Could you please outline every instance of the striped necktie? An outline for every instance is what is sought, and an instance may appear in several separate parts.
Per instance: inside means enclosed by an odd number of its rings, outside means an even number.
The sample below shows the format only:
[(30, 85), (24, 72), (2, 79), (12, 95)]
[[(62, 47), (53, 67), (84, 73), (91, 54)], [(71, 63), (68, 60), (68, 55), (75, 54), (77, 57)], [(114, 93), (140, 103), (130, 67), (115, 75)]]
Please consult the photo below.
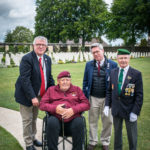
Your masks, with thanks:
[(123, 79), (123, 75), (124, 69), (121, 69), (120, 71), (118, 83), (118, 92), (119, 96), (121, 92), (121, 88)]

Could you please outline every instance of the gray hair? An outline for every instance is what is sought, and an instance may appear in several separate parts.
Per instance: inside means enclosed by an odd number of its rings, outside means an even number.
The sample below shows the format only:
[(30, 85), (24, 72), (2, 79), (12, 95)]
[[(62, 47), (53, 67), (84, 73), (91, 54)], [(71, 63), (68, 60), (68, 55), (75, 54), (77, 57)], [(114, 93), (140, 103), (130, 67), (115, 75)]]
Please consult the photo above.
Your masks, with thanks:
[(48, 45), (48, 41), (46, 37), (42, 36), (38, 36), (34, 38), (33, 45), (36, 43), (36, 40), (41, 40), (46, 42), (46, 47)]
[(93, 43), (90, 48), (90, 51), (92, 51), (92, 48), (97, 47), (99, 47), (100, 50), (104, 50), (103, 46), (101, 45), (103, 44), (97, 43)]

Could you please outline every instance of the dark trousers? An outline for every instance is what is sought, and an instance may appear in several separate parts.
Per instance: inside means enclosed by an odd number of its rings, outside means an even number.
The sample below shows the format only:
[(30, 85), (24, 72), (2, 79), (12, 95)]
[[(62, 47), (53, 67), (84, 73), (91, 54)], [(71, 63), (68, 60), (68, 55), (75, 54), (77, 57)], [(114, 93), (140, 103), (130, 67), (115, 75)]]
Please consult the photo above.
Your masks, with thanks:
[[(125, 122), (127, 133), (129, 146), (129, 150), (136, 150), (137, 142), (137, 121), (133, 122), (128, 121), (130, 120), (125, 120)], [(114, 150), (122, 150), (122, 130), (123, 118), (117, 117), (113, 117), (114, 129)]]
[[(68, 136), (68, 134), (72, 136), (73, 145), (73, 149), (71, 150), (82, 150), (82, 145), (84, 137), (84, 125), (82, 117), (78, 117), (74, 119), (69, 122), (65, 123), (64, 124), (64, 129), (65, 135), (67, 134)], [(48, 146), (48, 150), (58, 150), (57, 146), (58, 144), (58, 140), (60, 132), (62, 132), (62, 122), (57, 118), (54, 116), (50, 116), (47, 121), (47, 132)]]

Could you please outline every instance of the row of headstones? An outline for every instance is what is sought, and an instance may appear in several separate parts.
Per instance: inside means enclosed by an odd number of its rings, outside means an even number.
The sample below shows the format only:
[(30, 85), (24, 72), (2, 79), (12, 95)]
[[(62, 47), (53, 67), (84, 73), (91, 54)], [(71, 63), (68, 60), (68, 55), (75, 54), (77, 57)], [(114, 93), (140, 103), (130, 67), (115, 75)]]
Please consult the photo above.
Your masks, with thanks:
[[(55, 64), (59, 63), (59, 61), (63, 62), (64, 63), (68, 62), (66, 61), (73, 62), (79, 62), (92, 60), (93, 58), (92, 54), (89, 52), (83, 52), (85, 53), (79, 52), (61, 52), (59, 53), (48, 53), (48, 54), (52, 59), (52, 63)], [(2, 62), (3, 54), (4, 53), (0, 53), (0, 64), (5, 66), (9, 66), (10, 64), (10, 59), (12, 59), (17, 67), (18, 66), (20, 65), (20, 62), (22, 58), (25, 54), (23, 53), (19, 53), (15, 54), (11, 53), (10, 54), (6, 54), (5, 59), (5, 63)], [(150, 57), (150, 52), (146, 52), (140, 53), (142, 52), (132, 52), (131, 55), (132, 58), (146, 57)], [(116, 59), (116, 52), (105, 52), (105, 55), (108, 57), (106, 58), (112, 59)]]
[[(93, 59), (93, 57), (91, 53), (89, 52), (83, 52), (85, 53), (79, 52), (70, 52), (64, 53), (66, 52), (62, 52), (58, 53), (50, 53), (50, 55), (52, 59), (53, 63), (58, 63), (60, 60), (64, 62), (65, 64), (68, 61), (77, 62), (88, 61)], [(142, 52), (144, 53), (138, 52), (132, 52), (131, 54), (131, 58), (147, 57), (149, 57), (150, 56), (150, 52)], [(105, 56), (106, 54), (107, 58), (112, 59), (116, 59), (117, 55), (116, 52), (105, 52)]]

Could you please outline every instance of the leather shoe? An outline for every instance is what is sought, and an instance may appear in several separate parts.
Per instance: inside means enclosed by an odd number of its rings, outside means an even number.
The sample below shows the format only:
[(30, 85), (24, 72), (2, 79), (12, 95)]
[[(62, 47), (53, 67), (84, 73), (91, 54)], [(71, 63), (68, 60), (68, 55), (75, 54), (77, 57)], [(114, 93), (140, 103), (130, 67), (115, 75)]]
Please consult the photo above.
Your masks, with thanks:
[(36, 149), (32, 144), (31, 146), (27, 146), (26, 149), (27, 150), (36, 150)]
[(102, 145), (102, 150), (109, 150), (109, 149), (108, 145)]
[(93, 149), (97, 146), (89, 144), (87, 148), (87, 150), (95, 150)]
[(33, 143), (36, 147), (42, 147), (42, 143), (39, 141), (38, 140), (34, 140)]

